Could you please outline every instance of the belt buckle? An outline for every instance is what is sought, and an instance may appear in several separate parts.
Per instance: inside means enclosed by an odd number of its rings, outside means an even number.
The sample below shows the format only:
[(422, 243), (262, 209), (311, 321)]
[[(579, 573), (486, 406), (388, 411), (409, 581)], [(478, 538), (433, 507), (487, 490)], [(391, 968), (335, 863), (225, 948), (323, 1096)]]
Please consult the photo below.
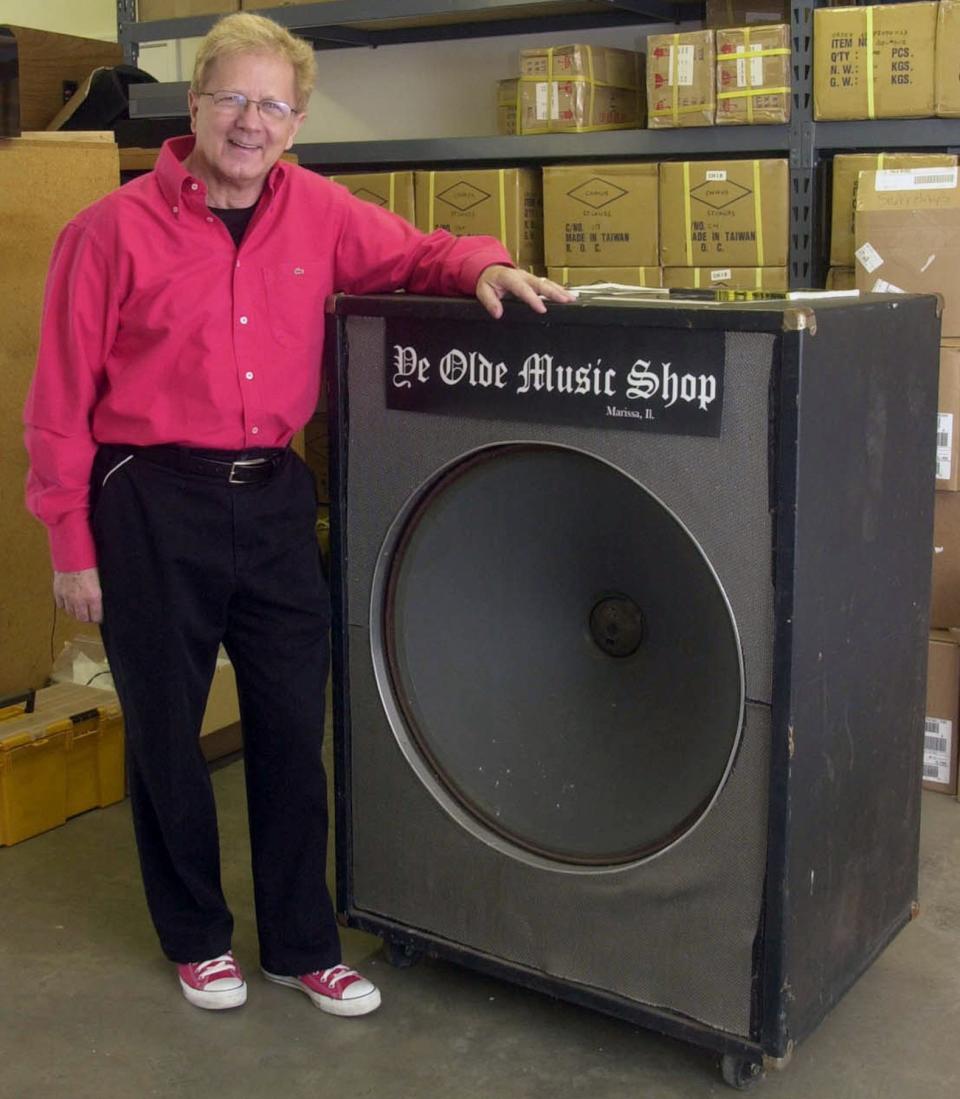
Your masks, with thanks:
[(236, 476), (237, 470), (246, 468), (259, 467), (266, 464), (266, 459), (259, 458), (255, 459), (238, 460), (231, 463), (228, 479), (228, 483), (233, 484), (251, 483), (250, 482)]

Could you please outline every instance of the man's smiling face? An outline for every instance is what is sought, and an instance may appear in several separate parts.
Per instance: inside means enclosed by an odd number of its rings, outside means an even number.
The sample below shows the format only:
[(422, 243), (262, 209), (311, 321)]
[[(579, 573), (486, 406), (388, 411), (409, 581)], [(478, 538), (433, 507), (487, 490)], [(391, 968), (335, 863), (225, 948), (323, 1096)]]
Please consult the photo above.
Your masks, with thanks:
[[(291, 145), (304, 115), (294, 110), (288, 119), (279, 121), (264, 118), (254, 102), (248, 102), (243, 111), (218, 109), (209, 94), (197, 95), (191, 90), (189, 97), (192, 129), (196, 135), (196, 147), (190, 159), (195, 174), (233, 190), (254, 194), (254, 200), (274, 164)], [(244, 53), (220, 58), (208, 69), (202, 92), (212, 93), (224, 91), (240, 93), (249, 100), (278, 100), (296, 107), (296, 87), (293, 67), (287, 60), (273, 54)]]

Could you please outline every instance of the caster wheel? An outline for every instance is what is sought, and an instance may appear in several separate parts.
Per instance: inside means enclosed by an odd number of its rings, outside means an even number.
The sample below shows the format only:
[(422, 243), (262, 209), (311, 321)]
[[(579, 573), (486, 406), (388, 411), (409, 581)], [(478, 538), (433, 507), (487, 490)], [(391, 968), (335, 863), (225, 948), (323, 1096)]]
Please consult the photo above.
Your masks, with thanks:
[(385, 938), (383, 942), (383, 955), (388, 964), (396, 968), (408, 968), (418, 963), (423, 957), (423, 953), (408, 943)]
[(738, 1090), (749, 1090), (758, 1084), (764, 1077), (763, 1065), (761, 1061), (750, 1059), (746, 1057), (724, 1054), (721, 1061), (721, 1074), (725, 1083)]

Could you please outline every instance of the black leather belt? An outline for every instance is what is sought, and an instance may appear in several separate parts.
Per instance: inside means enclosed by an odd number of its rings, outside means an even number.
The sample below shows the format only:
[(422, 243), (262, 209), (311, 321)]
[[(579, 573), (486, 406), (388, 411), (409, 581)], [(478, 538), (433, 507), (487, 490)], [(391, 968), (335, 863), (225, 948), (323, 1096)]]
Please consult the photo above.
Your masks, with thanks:
[(186, 473), (200, 475), (233, 484), (245, 484), (269, 480), (280, 468), (289, 451), (285, 448), (260, 448), (236, 451), (226, 450), (211, 450), (161, 445), (142, 447), (130, 447), (131, 452), (149, 462)]

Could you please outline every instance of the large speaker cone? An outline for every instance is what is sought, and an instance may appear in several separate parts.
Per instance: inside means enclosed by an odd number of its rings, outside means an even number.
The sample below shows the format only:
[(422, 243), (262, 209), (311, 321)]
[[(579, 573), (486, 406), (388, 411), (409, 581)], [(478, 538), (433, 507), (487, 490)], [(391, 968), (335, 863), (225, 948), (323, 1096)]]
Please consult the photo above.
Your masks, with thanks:
[(566, 448), (526, 445), (482, 450), (441, 477), (416, 503), (395, 546), (387, 580), (383, 637), (395, 701), (407, 726), (403, 731), (440, 784), (474, 819), (516, 846), (553, 861), (611, 866), (634, 861), (664, 848), (694, 824), (710, 804), (729, 768), (739, 735), (743, 703), (742, 663), (737, 632), (717, 577), (690, 534), (662, 504), (636, 482), (596, 459)]

